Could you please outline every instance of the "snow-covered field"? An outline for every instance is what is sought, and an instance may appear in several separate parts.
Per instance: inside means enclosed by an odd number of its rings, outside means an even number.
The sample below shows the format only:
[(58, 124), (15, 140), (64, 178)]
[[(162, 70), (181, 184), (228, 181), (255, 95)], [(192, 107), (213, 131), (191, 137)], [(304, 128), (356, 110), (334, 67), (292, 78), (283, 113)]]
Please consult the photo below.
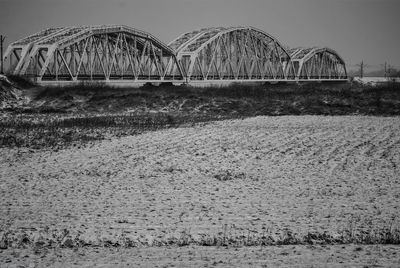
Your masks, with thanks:
[[(317, 116), (284, 116), (280, 117), (258, 117), (241, 120), (224, 121), (188, 128), (171, 129), (99, 142), (80, 149), (67, 149), (56, 152), (9, 149), (0, 149), (0, 223), (2, 240), (7, 233), (9, 248), (0, 253), (0, 264), (7, 259), (6, 253), (23, 244), (23, 236), (33, 243), (44, 245), (53, 237), (56, 242), (69, 248), (84, 243), (93, 247), (107, 244), (122, 244), (127, 241), (141, 247), (160, 246), (174, 240), (202, 241), (217, 237), (245, 238), (249, 240), (270, 237), (276, 240), (294, 236), (302, 237), (310, 233), (326, 234), (334, 238), (349, 232), (360, 234), (384, 227), (398, 228), (400, 205), (400, 123), (399, 117), (376, 117), (354, 116), (331, 117)], [(400, 254), (393, 250), (387, 263), (400, 263)]]

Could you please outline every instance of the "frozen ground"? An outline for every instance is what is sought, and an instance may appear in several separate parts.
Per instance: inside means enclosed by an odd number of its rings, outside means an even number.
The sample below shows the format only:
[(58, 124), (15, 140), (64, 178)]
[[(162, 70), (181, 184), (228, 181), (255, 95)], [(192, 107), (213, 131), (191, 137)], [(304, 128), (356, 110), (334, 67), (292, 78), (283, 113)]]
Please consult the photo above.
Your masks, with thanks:
[[(400, 121), (398, 117), (376, 117), (354, 116), (333, 117), (315, 116), (284, 116), (280, 117), (259, 117), (242, 120), (217, 122), (203, 126), (165, 130), (99, 142), (85, 148), (61, 150), (57, 152), (1, 149), (0, 160), (0, 224), (3, 238), (8, 237), (8, 247), (0, 255), (1, 264), (15, 248), (23, 248), (24, 243), (46, 246), (50, 240), (66, 247), (76, 248), (82, 243), (88, 246), (87, 253), (94, 257), (112, 249), (101, 249), (99, 254), (93, 248), (97, 246), (122, 244), (127, 241), (145, 248), (142, 252), (163, 251), (168, 240), (203, 241), (215, 237), (256, 239), (267, 236), (276, 240), (295, 235), (300, 237), (311, 233), (328, 234), (333, 237), (338, 237), (345, 232), (363, 233), (389, 226), (395, 228), (399, 226), (400, 186)], [(399, 254), (382, 254), (384, 261), (380, 262), (376, 252), (381, 250), (398, 251), (398, 246), (364, 246), (356, 250), (357, 254), (370, 253), (381, 265), (399, 263)], [(201, 247), (209, 259), (226, 262), (226, 254), (233, 254), (231, 250), (213, 250)], [(303, 251), (300, 258), (312, 253), (307, 246), (293, 245)], [(101, 256), (108, 263), (119, 251), (115, 250), (109, 255)], [(43, 258), (48, 262), (55, 253), (51, 248)], [(60, 254), (70, 263), (68, 249), (63, 249)], [(346, 255), (348, 250), (337, 245), (331, 247)], [(256, 254), (247, 247), (238, 250), (244, 254)], [(121, 249), (125, 255), (142, 249)], [(188, 251), (190, 247), (174, 248), (175, 255), (179, 250)], [(248, 260), (257, 265), (258, 256)], [(328, 256), (325, 249), (321, 248), (322, 256)], [(35, 249), (39, 255), (46, 249)], [(286, 258), (287, 253), (274, 256)], [(284, 251), (271, 247), (270, 251)], [(288, 253), (296, 260), (296, 253)], [(165, 245), (156, 249), (155, 245)], [(132, 263), (136, 260), (131, 254)]]

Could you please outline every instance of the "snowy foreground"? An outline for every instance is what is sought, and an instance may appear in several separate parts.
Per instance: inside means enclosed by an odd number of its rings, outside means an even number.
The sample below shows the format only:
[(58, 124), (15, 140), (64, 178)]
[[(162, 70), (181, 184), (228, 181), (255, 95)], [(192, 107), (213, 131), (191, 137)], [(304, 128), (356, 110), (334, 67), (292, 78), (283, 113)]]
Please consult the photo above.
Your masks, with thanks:
[[(355, 245), (353, 240), (340, 241), (344, 236), (351, 237), (388, 227), (392, 230), (400, 226), (400, 121), (398, 117), (374, 117), (352, 116), (335, 117), (313, 116), (285, 116), (281, 117), (261, 117), (213, 123), (201, 126), (165, 130), (99, 142), (80, 149), (71, 148), (56, 152), (46, 150), (0, 149), (0, 241), (0, 267), (14, 267), (18, 264), (28, 267), (53, 266), (92, 266), (96, 262), (105, 266), (133, 264), (153, 267), (166, 265), (179, 266), (199, 265), (242, 266), (313, 265), (327, 267), (336, 267), (376, 264), (392, 267), (400, 264), (400, 247), (395, 245)], [(311, 234), (327, 234), (334, 241), (325, 245), (304, 245), (294, 238)], [(266, 237), (272, 241), (285, 241), (291, 245), (253, 246)], [(202, 242), (214, 239), (224, 240), (222, 247), (202, 246)], [(229, 247), (229, 239), (235, 241), (235, 247)], [(244, 257), (232, 263), (234, 256)], [(236, 242), (243, 237), (243, 243)]]

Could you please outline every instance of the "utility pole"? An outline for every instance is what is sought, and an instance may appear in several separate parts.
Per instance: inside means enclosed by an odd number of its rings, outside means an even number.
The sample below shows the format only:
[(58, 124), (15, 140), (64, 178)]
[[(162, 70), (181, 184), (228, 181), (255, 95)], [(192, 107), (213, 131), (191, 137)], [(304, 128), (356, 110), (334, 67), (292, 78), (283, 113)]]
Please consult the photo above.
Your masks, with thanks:
[(384, 77), (387, 78), (387, 62), (385, 62), (384, 67)]
[(0, 74), (4, 74), (3, 67), (3, 43), (5, 39), (5, 36), (1, 35), (0, 36), (0, 57), (1, 65)]
[(360, 68), (360, 78), (363, 78), (364, 76), (364, 69), (369, 66), (362, 61), (361, 63), (356, 65), (357, 66), (361, 67)]
[(364, 62), (363, 61), (359, 64), (356, 65), (360, 67), (360, 78), (363, 78), (364, 72)]
[(361, 70), (361, 78), (363, 78), (364, 74), (364, 64), (362, 60), (361, 64), (360, 68), (361, 66), (360, 72)]

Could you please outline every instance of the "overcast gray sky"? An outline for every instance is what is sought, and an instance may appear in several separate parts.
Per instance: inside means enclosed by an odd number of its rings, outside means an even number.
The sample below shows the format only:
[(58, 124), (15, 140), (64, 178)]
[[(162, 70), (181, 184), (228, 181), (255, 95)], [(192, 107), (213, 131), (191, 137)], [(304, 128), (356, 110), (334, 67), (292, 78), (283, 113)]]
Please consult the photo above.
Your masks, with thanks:
[(183, 32), (210, 26), (253, 26), (261, 29), (278, 38), (280, 42), (291, 47), (304, 46), (327, 46), (333, 48), (345, 59), (349, 69), (356, 69), (354, 65), (363, 60), (372, 67), (379, 68), (385, 61), (400, 68), (400, 0), (130, 0), (0, 0), (0, 33), (7, 36), (6, 44), (45, 28), (59, 26), (114, 24), (123, 24), (150, 32), (167, 43)]

